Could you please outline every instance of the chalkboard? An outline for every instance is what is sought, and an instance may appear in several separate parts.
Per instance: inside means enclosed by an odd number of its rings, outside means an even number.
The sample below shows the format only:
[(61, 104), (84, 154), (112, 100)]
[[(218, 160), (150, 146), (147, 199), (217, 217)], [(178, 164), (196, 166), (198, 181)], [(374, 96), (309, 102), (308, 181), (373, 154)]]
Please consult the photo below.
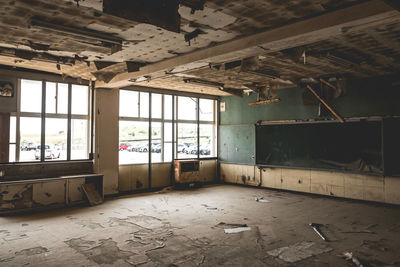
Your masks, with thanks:
[(278, 125), (256, 125), (256, 164), (265, 166), (302, 168), (328, 170), (337, 170), (362, 173), (379, 174), (383, 174), (384, 169), (383, 152), (383, 147), (382, 121), (360, 121), (356, 122), (337, 123), (335, 122), (315, 123), (302, 123)]

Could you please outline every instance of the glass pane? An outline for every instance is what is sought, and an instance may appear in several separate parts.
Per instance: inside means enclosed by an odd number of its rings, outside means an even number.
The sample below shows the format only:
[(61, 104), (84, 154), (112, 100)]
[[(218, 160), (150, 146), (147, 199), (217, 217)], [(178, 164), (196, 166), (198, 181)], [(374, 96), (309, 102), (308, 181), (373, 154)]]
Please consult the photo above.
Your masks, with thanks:
[(119, 124), (119, 164), (142, 163), (148, 163), (149, 144), (148, 139), (148, 132), (149, 122), (120, 121)]
[(156, 118), (161, 119), (162, 115), (162, 95), (160, 94), (152, 94), (152, 118)]
[(164, 119), (168, 120), (172, 120), (172, 96), (170, 95), (164, 95)]
[(216, 137), (215, 126), (213, 125), (202, 125), (201, 123), (200, 128), (200, 147), (199, 154), (200, 152), (200, 157), (215, 157), (215, 149)]
[(179, 123), (178, 126), (178, 149), (177, 147), (178, 158), (197, 158), (197, 124)]
[(72, 160), (81, 159), (88, 159), (88, 142), (89, 144), (88, 137), (88, 120), (83, 120), (73, 119), (71, 122), (71, 158)]
[(197, 98), (183, 97), (178, 97), (178, 120), (196, 120), (197, 114), (196, 108), (197, 104), (196, 105)]
[(164, 123), (164, 141), (167, 142), (171, 142), (172, 140), (172, 123)]
[(68, 84), (58, 83), (58, 87), (57, 106), (57, 113), (60, 114), (68, 114)]
[(50, 82), (46, 82), (46, 113), (56, 113), (56, 83)]
[(140, 117), (143, 118), (148, 118), (149, 116), (149, 93), (146, 93), (140, 92)]
[(214, 121), (214, 100), (204, 99), (200, 99), (199, 108), (200, 106), (199, 115), (200, 121)]
[(68, 129), (67, 124), (67, 119), (46, 118), (45, 131), (45, 145), (46, 143), (45, 152), (45, 160), (67, 160), (67, 133)]
[(10, 144), (9, 147), (9, 162), (15, 162), (16, 160), (16, 145), (14, 144)]
[(40, 152), (41, 130), (41, 118), (34, 118), (20, 117), (20, 145), (21, 143), (20, 152), (20, 157), (19, 161), (34, 161), (40, 159)]
[(172, 143), (170, 142), (165, 142), (164, 145), (164, 162), (171, 162), (172, 160)]
[(72, 85), (72, 109), (71, 113), (75, 115), (88, 115), (88, 86), (76, 85)]
[(10, 132), (9, 143), (16, 143), (16, 117), (12, 116), (10, 118)]
[(120, 90), (120, 116), (123, 117), (138, 117), (138, 105), (139, 93), (134, 91), (122, 90)]
[(162, 143), (161, 136), (161, 129), (162, 123), (153, 122), (152, 125), (152, 144), (151, 148), (152, 156), (152, 162), (162, 162), (162, 146), (161, 141)]
[(41, 112), (42, 94), (42, 82), (40, 81), (25, 80), (21, 80), (21, 112), (35, 112), (39, 113)]

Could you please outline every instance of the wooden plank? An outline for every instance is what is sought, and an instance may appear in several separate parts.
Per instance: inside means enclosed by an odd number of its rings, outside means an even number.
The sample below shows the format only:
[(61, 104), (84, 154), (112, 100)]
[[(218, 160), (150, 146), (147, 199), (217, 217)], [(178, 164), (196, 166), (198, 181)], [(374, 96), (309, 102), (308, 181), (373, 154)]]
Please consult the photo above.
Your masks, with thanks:
[(337, 90), (337, 88), (333, 85), (325, 80), (321, 78), (320, 77), (320, 81), (329, 87), (330, 87), (335, 90)]
[(265, 100), (263, 101), (251, 102), (247, 105), (252, 106), (264, 104), (275, 103), (280, 102), (280, 99), (276, 98), (275, 99)]
[(342, 123), (344, 123), (345, 122), (343, 118), (328, 104), (325, 100), (321, 98), (315, 90), (309, 85), (307, 85), (307, 87), (314, 95), (329, 111)]
[(96, 82), (96, 87), (101, 88), (120, 88), (133, 84), (128, 80), (151, 74), (156, 77), (164, 76), (166, 70), (196, 62), (221, 62), (245, 57), (260, 54), (277, 51), (324, 40), (344, 34), (376, 27), (379, 25), (385, 25), (396, 21), (400, 21), (400, 13), (381, 0), (372, 0), (370, 1), (291, 24), (249, 36), (229, 41), (210, 47), (199, 50), (142, 67), (139, 71), (130, 73), (126, 72), (118, 74), (108, 83), (100, 82)]
[(94, 183), (89, 183), (81, 185), (81, 187), (87, 198), (91, 206), (96, 205), (103, 203), (103, 199), (101, 196)]

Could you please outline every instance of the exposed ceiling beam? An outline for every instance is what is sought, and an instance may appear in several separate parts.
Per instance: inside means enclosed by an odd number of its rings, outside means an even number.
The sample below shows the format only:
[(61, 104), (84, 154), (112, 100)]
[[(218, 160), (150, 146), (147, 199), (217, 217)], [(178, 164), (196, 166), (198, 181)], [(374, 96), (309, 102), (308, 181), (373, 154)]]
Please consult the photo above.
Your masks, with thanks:
[(253, 55), (262, 54), (313, 43), (349, 33), (377, 27), (391, 23), (400, 21), (400, 13), (382, 0), (372, 0), (367, 2), (332, 12), (302, 21), (249, 36), (222, 43), (208, 48), (202, 49), (142, 67), (139, 71), (130, 73), (126, 72), (117, 75), (107, 83), (103, 82), (97, 82), (95, 87), (104, 88), (120, 88), (132, 84), (129, 80), (133, 80), (145, 75), (150, 75), (154, 77), (159, 77), (164, 76), (166, 71), (175, 67), (197, 62), (221, 62), (246, 57)]

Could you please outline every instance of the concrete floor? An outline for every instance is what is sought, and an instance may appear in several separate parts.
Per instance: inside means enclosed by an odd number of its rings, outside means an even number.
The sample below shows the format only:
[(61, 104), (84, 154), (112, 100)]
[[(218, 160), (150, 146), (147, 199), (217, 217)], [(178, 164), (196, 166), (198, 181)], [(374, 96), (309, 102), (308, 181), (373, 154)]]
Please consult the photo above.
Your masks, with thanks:
[[(0, 217), (0, 266), (204, 266), (292, 266), (353, 266), (351, 262), (340, 257), (345, 252), (351, 252), (367, 266), (400, 266), (400, 209), (395, 207), (313, 196), (228, 185), (216, 185), (191, 190), (141, 194), (112, 199), (99, 206), (58, 210), (49, 212), (5, 217)], [(233, 228), (228, 224), (246, 224), (252, 230), (233, 234), (224, 234), (224, 228)], [(310, 222), (325, 224), (321, 229), (330, 241), (325, 243), (309, 226)], [(262, 197), (269, 202), (256, 202), (255, 197)]]

